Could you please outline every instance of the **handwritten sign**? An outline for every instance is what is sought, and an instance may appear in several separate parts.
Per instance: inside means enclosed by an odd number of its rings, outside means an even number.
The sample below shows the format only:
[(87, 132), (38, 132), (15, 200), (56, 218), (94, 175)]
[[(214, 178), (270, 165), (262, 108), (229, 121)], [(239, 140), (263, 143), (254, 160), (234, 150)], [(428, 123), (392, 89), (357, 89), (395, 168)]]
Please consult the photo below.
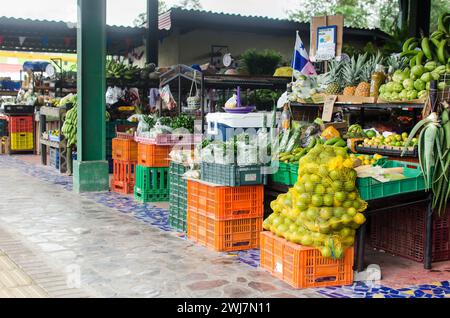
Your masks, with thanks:
[(337, 97), (337, 95), (329, 95), (325, 98), (324, 105), (322, 116), (322, 120), (325, 122), (329, 122), (331, 121), (335, 103), (336, 103)]

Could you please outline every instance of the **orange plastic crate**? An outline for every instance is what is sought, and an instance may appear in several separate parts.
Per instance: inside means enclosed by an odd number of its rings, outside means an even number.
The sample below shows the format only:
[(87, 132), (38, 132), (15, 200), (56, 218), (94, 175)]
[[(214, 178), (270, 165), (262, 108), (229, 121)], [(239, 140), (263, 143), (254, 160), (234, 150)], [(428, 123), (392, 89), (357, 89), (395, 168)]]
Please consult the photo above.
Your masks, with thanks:
[(201, 182), (188, 180), (188, 206), (194, 208), (197, 213), (200, 213), (216, 220), (222, 220), (263, 217), (264, 209), (264, 185), (245, 186), (235, 187), (209, 185)]
[(262, 229), (262, 217), (233, 220), (219, 221), (201, 214), (197, 213), (188, 207), (187, 220), (187, 232), (188, 238), (204, 246), (210, 247), (217, 251), (235, 251), (258, 248), (259, 244), (259, 235)]
[(288, 283), (295, 288), (303, 288), (348, 285), (353, 283), (354, 248), (347, 249), (343, 258), (339, 260), (335, 260), (331, 258), (324, 258), (318, 249), (304, 246), (290, 242), (269, 232), (266, 231), (261, 233), (260, 238), (261, 242), (260, 247), (260, 266), (270, 272), (278, 278)]
[(136, 171), (136, 161), (127, 161), (113, 160), (113, 177), (111, 183), (111, 187), (112, 191), (119, 193), (125, 194), (129, 194), (134, 192), (135, 179)]
[(33, 117), (31, 116), (11, 116), (10, 118), (10, 122), (9, 124), (11, 133), (31, 133), (34, 131), (33, 126)]
[(112, 141), (112, 156), (114, 160), (131, 161), (136, 161), (137, 159), (138, 148), (137, 144), (134, 140), (130, 139), (114, 138)]
[(171, 150), (171, 146), (161, 146), (149, 144), (138, 143), (138, 164), (147, 167), (169, 167), (169, 154)]

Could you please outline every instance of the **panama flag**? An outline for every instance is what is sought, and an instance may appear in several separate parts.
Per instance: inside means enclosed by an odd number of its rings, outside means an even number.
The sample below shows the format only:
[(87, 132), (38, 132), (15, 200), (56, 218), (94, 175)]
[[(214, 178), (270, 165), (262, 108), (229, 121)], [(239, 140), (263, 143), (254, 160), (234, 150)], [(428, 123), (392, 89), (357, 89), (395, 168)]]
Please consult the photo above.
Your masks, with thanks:
[(299, 71), (301, 74), (306, 75), (316, 75), (316, 72), (314, 67), (310, 61), (309, 58), (308, 54), (302, 41), (299, 35), (298, 30), (296, 33), (296, 40), (294, 53), (292, 63), (292, 68), (295, 70)]

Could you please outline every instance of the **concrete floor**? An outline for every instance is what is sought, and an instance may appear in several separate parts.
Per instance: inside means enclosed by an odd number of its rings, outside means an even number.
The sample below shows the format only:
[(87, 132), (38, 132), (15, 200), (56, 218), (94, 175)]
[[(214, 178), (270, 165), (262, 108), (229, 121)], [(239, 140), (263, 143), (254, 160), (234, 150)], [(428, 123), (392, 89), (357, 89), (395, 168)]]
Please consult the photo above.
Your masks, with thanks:
[[(180, 238), (176, 233), (162, 230), (156, 226), (150, 225), (131, 215), (97, 202), (94, 195), (77, 195), (70, 191), (70, 187), (58, 185), (58, 174), (50, 167), (35, 166), (39, 162), (37, 156), (26, 156), (16, 157), (0, 156), (0, 244), (0, 248), (31, 278), (30, 282), (38, 284), (49, 293), (56, 292), (56, 296), (91, 297), (314, 297), (376, 297), (381, 287), (382, 295), (398, 294), (400, 288), (414, 291), (420, 288), (410, 286), (421, 284), (436, 284), (431, 287), (438, 290), (439, 295), (450, 296), (450, 287), (446, 287), (450, 277), (450, 262), (434, 264), (434, 271), (425, 271), (421, 264), (380, 253), (368, 252), (368, 262), (382, 264), (383, 279), (380, 285), (364, 286), (364, 293), (360, 292), (362, 286), (357, 284), (341, 288), (296, 290), (262, 270), (245, 264), (234, 256), (212, 251)], [(68, 282), (67, 290), (57, 289), (48, 283), (51, 276)], [(44, 264), (37, 267), (46, 269), (39, 271), (29, 265), (35, 262)], [(157, 208), (166, 208), (165, 203)]]

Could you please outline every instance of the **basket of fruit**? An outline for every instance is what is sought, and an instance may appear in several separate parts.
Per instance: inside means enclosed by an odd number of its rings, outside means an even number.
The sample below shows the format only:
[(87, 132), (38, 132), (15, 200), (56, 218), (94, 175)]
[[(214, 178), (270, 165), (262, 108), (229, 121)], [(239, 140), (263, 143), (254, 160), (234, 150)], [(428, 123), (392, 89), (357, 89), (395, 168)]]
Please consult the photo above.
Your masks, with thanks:
[(406, 144), (409, 135), (405, 132), (400, 135), (400, 134), (393, 133), (386, 137), (382, 135), (375, 136), (371, 138), (367, 138), (363, 140), (363, 142), (356, 145), (355, 150), (360, 153), (373, 154), (377, 154), (400, 157), (403, 152), (403, 156), (413, 157), (417, 157), (417, 145), (418, 141), (417, 138), (413, 138), (409, 144)]

